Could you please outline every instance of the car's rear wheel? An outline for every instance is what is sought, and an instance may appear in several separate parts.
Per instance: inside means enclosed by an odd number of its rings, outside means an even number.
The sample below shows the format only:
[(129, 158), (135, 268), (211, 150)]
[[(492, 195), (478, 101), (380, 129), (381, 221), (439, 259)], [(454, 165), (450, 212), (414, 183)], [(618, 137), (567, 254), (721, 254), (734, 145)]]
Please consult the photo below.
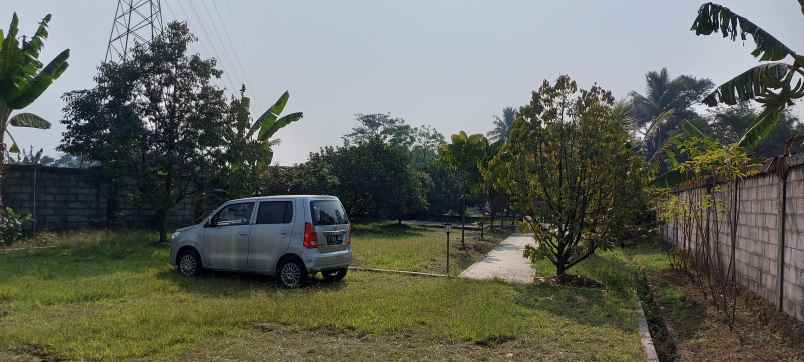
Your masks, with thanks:
[(343, 269), (339, 269), (327, 271), (322, 272), (322, 275), (325, 281), (332, 282), (334, 282), (342, 280), (346, 275), (348, 271), (348, 268), (341, 268)]
[(278, 280), (279, 283), (282, 287), (291, 289), (301, 287), (307, 279), (307, 272), (304, 266), (300, 261), (293, 259), (287, 259), (280, 264), (277, 270)]
[(201, 261), (199, 255), (193, 250), (186, 250), (181, 252), (177, 259), (177, 271), (182, 275), (186, 277), (191, 277), (195, 276), (199, 274), (201, 270)]

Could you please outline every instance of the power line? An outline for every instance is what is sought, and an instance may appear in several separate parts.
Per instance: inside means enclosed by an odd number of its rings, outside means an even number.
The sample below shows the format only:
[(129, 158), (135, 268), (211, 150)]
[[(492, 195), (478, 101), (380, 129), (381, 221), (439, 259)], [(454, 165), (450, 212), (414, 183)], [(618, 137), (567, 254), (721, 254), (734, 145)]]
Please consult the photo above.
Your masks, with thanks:
[[(216, 37), (212, 36), (213, 32), (207, 26), (199, 11), (197, 10), (192, 1), (188, 1), (188, 4), (202, 30), (213, 50), (215, 58), (219, 61), (221, 66), (228, 68), (225, 64), (229, 63), (228, 58), (224, 58), (222, 54), (225, 54), (225, 48), (222, 52), (217, 43)], [(238, 88), (234, 87), (232, 84), (232, 80), (231, 76), (227, 76), (226, 71), (223, 76), (229, 80), (229, 84), (231, 89), (236, 92)]]
[[(195, 15), (195, 19), (200, 21), (196, 21), (199, 25), (204, 34), (209, 41), (207, 42), (199, 42), (200, 46), (202, 43), (222, 65), (224, 60), (218, 55), (222, 53), (220, 53), (215, 45), (213, 38), (209, 34), (209, 32), (204, 24), (200, 19), (197, 10), (193, 7), (192, 2), (188, 2), (192, 11)], [(221, 78), (232, 91), (237, 91), (238, 88), (234, 87), (232, 82), (229, 76), (225, 73)], [(183, 14), (187, 14), (186, 18), (187, 18), (188, 23), (190, 19), (189, 14), (186, 10), (181, 1), (175, 2), (178, 4), (180, 9)]]
[(217, 6), (217, 1), (211, 0), (212, 4), (216, 14), (222, 25), (221, 26), (224, 31), (224, 35), (235, 57), (235, 60), (240, 68), (242, 72), (241, 77), (245, 81), (246, 70), (240, 60), (240, 56), (236, 49), (235, 44), (229, 32), (225, 21), (221, 15), (220, 11)]
[[(234, 65), (233, 70), (241, 80), (241, 84), (244, 79), (244, 73), (240, 64), (237, 54), (232, 49), (231, 43), (223, 40), (223, 39), (217, 25), (217, 21), (211, 14), (205, 0), (201, 0), (201, 2), (204, 12), (210, 20), (211, 26), (214, 34), (220, 42), (222, 49), (230, 55), (229, 59), (234, 58), (235, 62), (229, 62)], [(221, 24), (221, 28), (225, 28), (224, 24)], [(230, 47), (227, 50), (227, 45)]]

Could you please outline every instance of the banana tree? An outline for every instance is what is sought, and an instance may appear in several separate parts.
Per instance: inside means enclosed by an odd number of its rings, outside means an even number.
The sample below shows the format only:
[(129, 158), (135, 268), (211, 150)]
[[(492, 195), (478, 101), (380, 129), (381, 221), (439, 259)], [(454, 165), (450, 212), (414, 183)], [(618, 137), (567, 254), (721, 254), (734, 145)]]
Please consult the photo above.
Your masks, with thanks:
[[(4, 162), (6, 149), (4, 139), (4, 135), (9, 134), (8, 126), (37, 128), (46, 129), (50, 127), (50, 123), (40, 117), (30, 113), (19, 113), (11, 116), (13, 111), (25, 108), (38, 98), (68, 67), (69, 49), (61, 52), (45, 67), (38, 59), (48, 34), (47, 26), (51, 18), (50, 13), (42, 19), (34, 35), (27, 41), (24, 36), (21, 42), (17, 39), (19, 18), (15, 12), (6, 35), (0, 28), (0, 156), (0, 168)], [(0, 210), (2, 210), (2, 198), (0, 198)]]
[[(762, 104), (763, 109), (755, 122), (736, 144), (728, 147), (738, 147), (746, 152), (750, 152), (769, 136), (778, 125), (785, 108), (804, 96), (804, 56), (798, 54), (775, 37), (746, 18), (720, 5), (712, 3), (705, 3), (700, 8), (691, 29), (698, 35), (711, 35), (717, 33), (736, 42), (738, 35), (741, 41), (747, 41), (749, 34), (755, 43), (755, 49), (750, 53), (763, 63), (747, 70), (721, 85), (701, 101), (706, 105), (712, 107), (720, 105), (735, 105), (740, 102), (755, 101)], [(681, 173), (675, 168), (655, 179), (658, 186), (672, 186), (683, 180)], [(707, 137), (691, 123), (684, 121), (681, 126), (687, 136), (703, 138), (718, 144)], [(804, 0), (799, 1), (804, 14)], [(792, 59), (792, 63), (782, 61), (787, 58)]]
[[(781, 113), (788, 106), (793, 105), (794, 101), (804, 97), (804, 85), (802, 81), (804, 74), (804, 56), (798, 54), (786, 45), (751, 21), (718, 4), (705, 3), (700, 8), (691, 29), (698, 35), (711, 35), (719, 32), (723, 37), (736, 41), (738, 37), (744, 42), (750, 35), (756, 46), (750, 54), (759, 59), (762, 64), (751, 68), (719, 86), (713, 92), (703, 99), (703, 103), (711, 107), (722, 104), (731, 105), (751, 100), (761, 103), (764, 109), (751, 129), (755, 132), (748, 132), (740, 143), (755, 146), (754, 142), (759, 142), (778, 125)], [(792, 63), (781, 61), (787, 58), (792, 59)], [(804, 13), (804, 1), (799, 1)]]
[(279, 139), (271, 139), (279, 130), (288, 125), (303, 118), (303, 112), (296, 112), (280, 117), (289, 99), (289, 92), (285, 91), (273, 105), (258, 118), (255, 120), (249, 129), (246, 138), (251, 139), (256, 134), (259, 141), (267, 148), (268, 157), (267, 161), (269, 165), (273, 156), (272, 146), (279, 144)]

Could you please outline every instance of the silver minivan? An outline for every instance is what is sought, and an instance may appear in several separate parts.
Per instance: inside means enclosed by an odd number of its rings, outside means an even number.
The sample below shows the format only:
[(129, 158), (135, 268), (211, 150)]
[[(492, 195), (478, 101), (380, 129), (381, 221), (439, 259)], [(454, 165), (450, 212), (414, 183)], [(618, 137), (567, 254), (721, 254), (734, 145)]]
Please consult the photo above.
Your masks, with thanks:
[(344, 278), (352, 261), (351, 228), (348, 218), (339, 199), (333, 196), (291, 195), (244, 198), (225, 202), (198, 224), (176, 230), (172, 237), (170, 261), (183, 276), (193, 276), (205, 269), (233, 271), (242, 271), (273, 275), (282, 286), (290, 288), (299, 287), (315, 273), (320, 272), (326, 281), (336, 281)]

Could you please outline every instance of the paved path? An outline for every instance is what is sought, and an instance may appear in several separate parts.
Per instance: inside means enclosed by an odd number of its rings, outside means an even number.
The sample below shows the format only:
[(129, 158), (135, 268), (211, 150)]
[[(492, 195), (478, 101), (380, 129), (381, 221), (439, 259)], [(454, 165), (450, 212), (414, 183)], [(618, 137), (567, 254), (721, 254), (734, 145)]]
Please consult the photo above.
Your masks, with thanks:
[(531, 283), (534, 279), (534, 272), (528, 260), (523, 255), (523, 251), (526, 245), (536, 245), (532, 236), (524, 234), (515, 234), (507, 238), (491, 251), (482, 259), (469, 267), (460, 274), (460, 278), (488, 280), (491, 279), (500, 279), (508, 282)]

